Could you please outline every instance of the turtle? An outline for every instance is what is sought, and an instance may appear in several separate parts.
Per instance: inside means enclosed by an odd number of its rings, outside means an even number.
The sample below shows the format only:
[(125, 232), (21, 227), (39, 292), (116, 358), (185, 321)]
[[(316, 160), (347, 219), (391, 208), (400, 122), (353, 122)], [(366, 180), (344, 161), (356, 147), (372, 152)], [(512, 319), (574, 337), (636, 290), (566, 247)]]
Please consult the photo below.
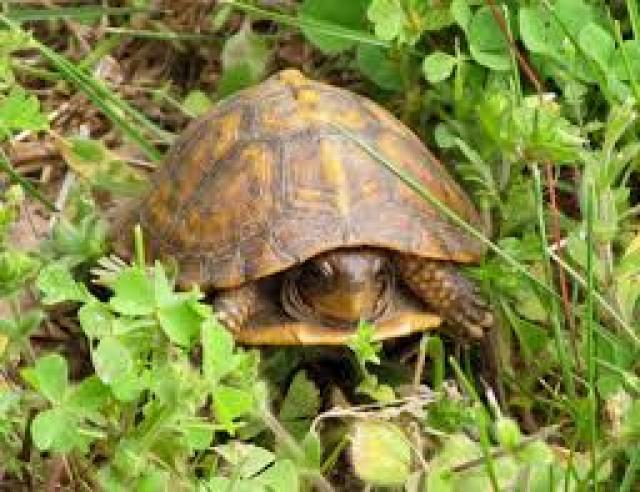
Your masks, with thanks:
[(363, 320), (375, 323), (398, 312), (398, 298), (411, 298), (413, 312), (433, 313), (474, 338), (481, 338), (493, 324), (493, 313), (474, 282), (462, 273), (459, 266), (480, 261), (486, 250), (481, 241), (443, 216), (433, 204), (421, 197), (380, 161), (380, 156), (395, 164), (429, 190), (430, 194), (473, 227), (482, 228), (480, 217), (469, 198), (444, 167), (411, 130), (380, 105), (351, 91), (308, 78), (296, 69), (283, 69), (259, 84), (233, 94), (190, 123), (168, 152), (165, 163), (151, 176), (151, 187), (119, 222), (113, 239), (116, 251), (126, 255), (130, 248), (129, 231), (136, 222), (143, 227), (146, 247), (154, 257), (173, 257), (179, 268), (178, 284), (184, 287), (196, 285), (212, 294), (212, 303), (219, 320), (244, 341), (253, 341), (251, 323), (267, 305), (277, 308), (287, 321), (305, 322), (329, 333), (334, 329), (352, 330)]

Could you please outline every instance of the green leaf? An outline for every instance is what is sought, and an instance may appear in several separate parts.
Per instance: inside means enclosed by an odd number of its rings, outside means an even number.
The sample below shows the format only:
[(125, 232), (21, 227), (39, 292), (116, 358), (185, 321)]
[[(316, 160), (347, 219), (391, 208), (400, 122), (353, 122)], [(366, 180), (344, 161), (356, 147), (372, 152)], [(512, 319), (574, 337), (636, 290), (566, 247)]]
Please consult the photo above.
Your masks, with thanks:
[(80, 383), (74, 386), (69, 393), (65, 403), (68, 408), (85, 411), (97, 411), (108, 401), (110, 394), (109, 388), (101, 382), (97, 376), (89, 376)]
[(44, 115), (40, 112), (40, 105), (36, 96), (28, 93), (18, 85), (14, 85), (6, 98), (0, 101), (0, 129), (5, 135), (13, 131), (26, 131), (24, 130), (36, 131), (47, 130), (49, 127), (48, 121)]
[(468, 36), (468, 31), (471, 21), (472, 17), (472, 13), (467, 0), (453, 0), (450, 5), (450, 11), (452, 16), (456, 22)]
[(32, 367), (24, 369), (22, 373), (24, 378), (52, 403), (60, 403), (64, 400), (68, 385), (68, 367), (66, 359), (57, 354), (51, 354), (39, 358)]
[(92, 353), (92, 361), (97, 375), (103, 383), (110, 384), (133, 371), (134, 363), (133, 359), (128, 349), (114, 336), (108, 336), (100, 340), (97, 347)]
[(319, 391), (313, 382), (308, 379), (305, 371), (299, 371), (294, 378), (289, 387), (286, 395), (280, 409), (279, 416), (280, 420), (287, 430), (296, 438), (302, 438), (308, 430), (312, 419), (319, 411), (321, 402)]
[(456, 64), (456, 59), (455, 57), (440, 51), (436, 51), (426, 56), (422, 64), (423, 73), (428, 81), (432, 83), (438, 83), (448, 78), (451, 74)]
[(576, 40), (582, 28), (594, 18), (594, 14), (593, 9), (582, 0), (557, 0), (553, 7), (554, 12), (558, 19)]
[(357, 47), (356, 60), (358, 67), (363, 74), (381, 88), (394, 91), (402, 90), (403, 83), (398, 64), (389, 57), (390, 53), (388, 49), (382, 48), (375, 46), (362, 44)]
[(54, 304), (65, 301), (89, 302), (93, 298), (84, 285), (76, 282), (71, 275), (67, 267), (61, 263), (53, 263), (44, 267), (40, 272), (36, 281), (36, 286), (44, 295), (42, 302), (46, 305)]
[(378, 354), (382, 348), (382, 343), (374, 341), (375, 327), (372, 323), (361, 321), (358, 326), (355, 335), (348, 341), (348, 347), (353, 351), (362, 367), (367, 363), (379, 364), (380, 360)]
[(305, 371), (301, 370), (296, 374), (289, 387), (287, 393), (280, 409), (280, 419), (286, 421), (290, 421), (303, 418), (315, 417), (319, 411), (320, 405), (320, 396), (319, 391), (313, 382), (309, 380)]
[(541, 6), (534, 7), (524, 7), (519, 10), (519, 21), (520, 35), (525, 45), (530, 51), (545, 54), (554, 55), (558, 53), (562, 46), (564, 38), (564, 34), (560, 26), (554, 18)]
[(11, 295), (22, 289), (26, 282), (34, 277), (40, 265), (38, 259), (26, 252), (7, 248), (7, 250), (0, 252), (0, 296), (6, 297)]
[(157, 314), (160, 325), (162, 329), (172, 342), (183, 347), (190, 347), (198, 337), (201, 324), (203, 319), (197, 306), (198, 300), (190, 293), (176, 295), (173, 301), (158, 308)]
[(200, 420), (195, 420), (191, 422), (181, 422), (180, 427), (185, 437), (188, 446), (193, 450), (205, 450), (209, 448), (214, 438), (214, 429), (212, 424), (208, 422), (204, 422)]
[(56, 140), (57, 146), (68, 166), (73, 169), (76, 173), (96, 188), (122, 195), (137, 196), (148, 188), (148, 179), (110, 150), (101, 141), (80, 137), (74, 137), (67, 139), (60, 138)]
[(254, 85), (256, 81), (252, 77), (250, 68), (248, 64), (240, 64), (224, 71), (221, 75), (217, 83), (216, 96), (217, 99), (222, 99), (240, 90)]
[(595, 61), (605, 73), (608, 69), (615, 49), (615, 41), (611, 35), (597, 24), (590, 22), (581, 29), (578, 40), (583, 51)]
[(203, 91), (199, 90), (191, 90), (187, 95), (182, 102), (182, 106), (190, 113), (195, 116), (199, 116), (207, 112), (211, 108), (212, 104), (211, 100)]
[(213, 394), (213, 405), (217, 420), (226, 428), (229, 433), (233, 434), (235, 429), (234, 420), (247, 414), (253, 410), (253, 395), (248, 391), (235, 388), (224, 385), (220, 385), (215, 390)]
[(626, 81), (630, 79), (623, 56), (623, 49), (628, 61), (631, 75), (636, 81), (640, 82), (640, 40), (626, 40), (618, 47), (613, 56), (613, 67), (615, 76), (621, 80)]
[(401, 486), (409, 478), (411, 459), (411, 447), (406, 437), (397, 426), (386, 421), (372, 420), (360, 420), (355, 423), (351, 441), (351, 458), (356, 475), (367, 483), (379, 486)]
[(292, 460), (284, 459), (275, 462), (272, 466), (268, 468), (256, 478), (256, 481), (272, 492), (295, 491), (300, 489), (299, 479), (296, 467)]
[(385, 41), (390, 41), (400, 36), (407, 22), (407, 19), (403, 8), (399, 0), (372, 0), (367, 10), (367, 17), (374, 25), (376, 37)]
[(216, 446), (215, 451), (236, 468), (234, 470), (242, 479), (250, 478), (256, 475), (270, 465), (275, 461), (275, 457), (274, 453), (266, 449), (239, 441), (232, 441), (227, 444)]
[(508, 45), (504, 36), (490, 8), (485, 6), (478, 9), (475, 13), (471, 21), (469, 28), (468, 40), (472, 57), (480, 64), (497, 71), (505, 71), (511, 69), (511, 59)]
[(153, 469), (145, 472), (138, 480), (135, 488), (135, 492), (154, 492), (171, 490), (173, 484), (171, 475), (168, 470), (157, 469)]
[(237, 33), (226, 40), (221, 53), (221, 60), (224, 71), (235, 68), (240, 65), (248, 67), (250, 78), (255, 82), (261, 80), (266, 74), (266, 70), (267, 64), (271, 56), (271, 52), (268, 47), (265, 40), (262, 36), (256, 34), (252, 31), (249, 23), (246, 23)]
[[(356, 44), (354, 40), (340, 36), (340, 28), (366, 32), (366, 11), (370, 0), (350, 0), (346, 2), (342, 0), (304, 0), (299, 9), (298, 14), (302, 20), (308, 23), (321, 23), (325, 29), (320, 30), (308, 25), (302, 25), (301, 30), (311, 43), (327, 54), (335, 54), (347, 50)], [(327, 31), (331, 32), (331, 26), (335, 26), (336, 35), (327, 34)]]
[(141, 316), (153, 314), (155, 307), (155, 301), (154, 288), (152, 282), (146, 274), (144, 270), (136, 266), (132, 266), (123, 270), (118, 276), (112, 286), (115, 295), (111, 298), (109, 302), (112, 308), (117, 312), (124, 315), (133, 316)]
[(201, 334), (202, 340), (203, 360), (202, 365), (204, 378), (209, 381), (216, 383), (234, 370), (237, 366), (237, 360), (234, 356), (234, 341), (232, 335), (221, 325), (215, 320), (208, 320), (203, 324)]
[(59, 452), (65, 452), (72, 449), (77, 437), (75, 434), (76, 425), (75, 421), (68, 412), (61, 408), (54, 408), (38, 413), (31, 424), (31, 433), (34, 443), (38, 449), (43, 451), (52, 450)]
[(81, 307), (78, 312), (78, 318), (82, 328), (86, 336), (93, 339), (105, 337), (111, 333), (111, 329), (114, 316), (104, 303), (96, 301), (91, 301)]

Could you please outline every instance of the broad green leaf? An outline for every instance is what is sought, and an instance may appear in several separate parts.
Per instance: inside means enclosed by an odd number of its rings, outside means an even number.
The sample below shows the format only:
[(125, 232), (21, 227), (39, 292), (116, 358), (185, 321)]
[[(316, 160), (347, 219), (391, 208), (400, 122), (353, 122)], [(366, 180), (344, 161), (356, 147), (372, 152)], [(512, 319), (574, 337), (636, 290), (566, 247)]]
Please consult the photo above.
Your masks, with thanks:
[(145, 472), (137, 481), (135, 489), (135, 492), (158, 492), (171, 490), (173, 484), (171, 474), (166, 470), (155, 468)]
[(213, 405), (217, 420), (226, 428), (229, 433), (233, 434), (235, 426), (234, 421), (239, 418), (246, 415), (253, 410), (253, 395), (247, 390), (243, 390), (224, 385), (219, 385), (213, 393)]
[(65, 405), (69, 408), (86, 411), (97, 411), (107, 402), (110, 395), (109, 388), (101, 382), (97, 376), (89, 376), (80, 383), (74, 386), (69, 392)]
[(541, 6), (524, 7), (519, 10), (519, 23), (520, 35), (526, 47), (533, 52), (548, 54), (552, 55), (557, 53), (561, 47), (565, 36), (561, 28), (553, 17), (546, 9)]
[(390, 51), (387, 49), (369, 45), (362, 44), (357, 47), (356, 59), (358, 67), (363, 74), (381, 88), (388, 90), (397, 91), (402, 89), (403, 85), (398, 64), (390, 58)]
[(224, 71), (235, 68), (240, 65), (248, 67), (251, 80), (256, 82), (262, 79), (266, 74), (266, 69), (271, 53), (263, 37), (254, 33), (251, 29), (250, 24), (246, 23), (237, 33), (227, 39), (223, 47), (221, 54), (221, 60)]
[(49, 127), (48, 121), (44, 115), (40, 112), (40, 105), (36, 96), (28, 93), (18, 85), (13, 85), (8, 96), (0, 100), (0, 132), (4, 134), (0, 138), (5, 137), (13, 131), (23, 131), (27, 130), (36, 131), (47, 130)]
[(272, 466), (268, 468), (256, 478), (256, 481), (264, 486), (271, 492), (279, 492), (300, 490), (298, 474), (295, 464), (290, 460), (284, 459), (282, 460), (277, 460)]
[(112, 323), (114, 319), (113, 315), (106, 305), (97, 301), (92, 301), (83, 305), (78, 312), (78, 318), (86, 336), (93, 339), (103, 337), (111, 334)]
[(594, 18), (594, 14), (593, 9), (582, 0), (557, 0), (553, 6), (553, 10), (558, 19), (574, 39), (578, 39), (579, 31)]
[(321, 404), (319, 391), (313, 382), (308, 379), (305, 371), (299, 371), (294, 378), (289, 387), (279, 413), (280, 420), (294, 437), (302, 437), (308, 431), (311, 419), (317, 415)]
[(37, 359), (34, 366), (24, 369), (22, 373), (24, 378), (52, 403), (60, 403), (64, 400), (68, 386), (68, 367), (66, 359), (58, 354), (50, 354)]
[(173, 302), (163, 305), (158, 308), (157, 314), (160, 325), (162, 329), (172, 342), (183, 347), (190, 347), (198, 337), (201, 324), (203, 320), (196, 306), (198, 302), (191, 294), (184, 294), (182, 295), (176, 295)]
[(590, 22), (581, 29), (578, 40), (583, 51), (595, 61), (605, 73), (608, 69), (615, 49), (615, 42), (612, 36), (600, 26), (592, 22)]
[(92, 361), (97, 375), (103, 383), (110, 384), (133, 371), (134, 363), (132, 356), (127, 348), (114, 336), (109, 336), (100, 340), (98, 346), (92, 353)]
[(248, 64), (240, 64), (224, 71), (221, 75), (217, 83), (216, 94), (216, 99), (222, 99), (240, 90), (254, 85), (256, 81), (252, 77), (250, 68)]
[(399, 0), (372, 0), (367, 10), (367, 17), (374, 25), (375, 34), (378, 38), (386, 41), (390, 41), (400, 36), (407, 22), (406, 14)]
[(91, 295), (83, 284), (77, 283), (73, 278), (67, 267), (61, 263), (53, 263), (44, 267), (40, 272), (37, 279), (36, 284), (38, 288), (44, 295), (42, 302), (46, 305), (54, 304), (66, 301), (88, 302), (92, 299)]
[(280, 420), (293, 420), (303, 418), (315, 417), (319, 411), (320, 405), (320, 397), (319, 390), (311, 380), (309, 380), (305, 371), (301, 370), (295, 376), (290, 385), (284, 400), (280, 409)]
[(351, 438), (351, 457), (355, 473), (361, 479), (370, 484), (380, 486), (400, 486), (406, 481), (410, 473), (411, 457), (411, 447), (407, 438), (397, 426), (386, 421), (362, 419), (355, 423)]
[(456, 59), (455, 57), (440, 51), (435, 51), (424, 58), (422, 67), (425, 78), (432, 83), (438, 83), (448, 78), (451, 74), (456, 63)]
[(38, 449), (43, 451), (52, 450), (59, 452), (65, 452), (71, 450), (76, 439), (75, 433), (77, 428), (75, 420), (70, 415), (67, 411), (61, 408), (52, 408), (54, 409), (45, 410), (38, 413), (31, 424), (31, 433), (34, 443)]
[[(316, 22), (321, 23), (325, 29), (319, 30), (307, 25), (301, 26), (302, 31), (311, 43), (327, 54), (335, 54), (346, 50), (354, 46), (355, 41), (340, 35), (340, 28), (347, 28), (352, 30), (361, 31), (366, 34), (366, 11), (370, 0), (351, 0), (347, 1), (341, 0), (304, 0), (297, 13), (302, 19), (311, 23)], [(327, 34), (327, 31), (331, 32), (331, 26), (335, 26), (336, 35)]]
[(215, 451), (231, 464), (235, 466), (235, 472), (242, 478), (250, 478), (255, 476), (275, 461), (275, 457), (274, 453), (261, 447), (234, 440), (227, 444), (216, 446)]
[(450, 11), (453, 18), (456, 22), (468, 36), (468, 30), (471, 22), (472, 16), (472, 12), (470, 8), (467, 0), (453, 0), (450, 5)]
[(124, 315), (135, 316), (151, 315), (154, 311), (155, 305), (155, 300), (154, 289), (152, 281), (141, 268), (135, 266), (124, 269), (118, 276), (113, 284), (114, 295), (109, 302), (112, 308), (117, 312)]
[(214, 429), (211, 423), (198, 420), (194, 420), (190, 422), (180, 422), (180, 428), (184, 435), (189, 447), (194, 450), (205, 450), (209, 448), (214, 438)]
[(203, 374), (206, 380), (216, 383), (235, 369), (237, 365), (237, 361), (234, 355), (234, 341), (232, 335), (224, 327), (214, 320), (208, 320), (203, 324), (201, 334), (202, 340), (203, 360), (202, 364), (203, 368)]
[(468, 38), (471, 55), (478, 63), (487, 67), (493, 70), (502, 71), (511, 69), (511, 60), (509, 48), (504, 35), (501, 30), (491, 10), (487, 5), (478, 9), (475, 13), (470, 23)]

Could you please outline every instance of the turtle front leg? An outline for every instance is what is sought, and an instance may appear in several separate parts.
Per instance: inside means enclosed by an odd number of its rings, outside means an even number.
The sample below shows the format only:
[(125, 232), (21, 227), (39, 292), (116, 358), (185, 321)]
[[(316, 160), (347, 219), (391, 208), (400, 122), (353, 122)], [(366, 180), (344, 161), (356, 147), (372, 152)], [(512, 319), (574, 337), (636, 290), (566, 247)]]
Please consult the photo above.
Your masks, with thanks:
[(233, 333), (238, 333), (244, 329), (249, 320), (260, 308), (263, 304), (261, 294), (255, 283), (251, 283), (235, 288), (223, 290), (217, 293), (212, 303), (214, 311), (219, 321)]
[(469, 336), (476, 338), (482, 338), (487, 330), (493, 325), (493, 315), (487, 303), (479, 294), (476, 286), (468, 279), (450, 262), (426, 259), (407, 255), (399, 255), (397, 263), (400, 277), (415, 295), (433, 308), (445, 319), (464, 328)]

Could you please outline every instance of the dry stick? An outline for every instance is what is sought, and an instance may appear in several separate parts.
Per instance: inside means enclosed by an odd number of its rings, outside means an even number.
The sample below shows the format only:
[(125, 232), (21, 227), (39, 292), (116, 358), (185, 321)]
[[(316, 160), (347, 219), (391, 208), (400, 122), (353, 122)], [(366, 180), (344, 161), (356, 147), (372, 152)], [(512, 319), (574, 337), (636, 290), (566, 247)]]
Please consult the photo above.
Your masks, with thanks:
[[(512, 52), (515, 56), (521, 68), (527, 77), (534, 86), (539, 97), (542, 98), (542, 94), (545, 90), (544, 85), (535, 71), (529, 64), (524, 56), (517, 47), (514, 39), (503, 15), (494, 0), (485, 0), (492, 12)], [(559, 244), (562, 241), (560, 227), (559, 214), (556, 191), (551, 163), (547, 159), (544, 163), (545, 175), (549, 192), (549, 197), (552, 213), (551, 235), (555, 244)], [(576, 328), (575, 321), (571, 313), (571, 307), (568, 290), (567, 279), (563, 268), (556, 264), (562, 297), (564, 314), (571, 333), (572, 347), (575, 356), (577, 356), (576, 337)], [(562, 253), (559, 249), (558, 254), (562, 258)]]

